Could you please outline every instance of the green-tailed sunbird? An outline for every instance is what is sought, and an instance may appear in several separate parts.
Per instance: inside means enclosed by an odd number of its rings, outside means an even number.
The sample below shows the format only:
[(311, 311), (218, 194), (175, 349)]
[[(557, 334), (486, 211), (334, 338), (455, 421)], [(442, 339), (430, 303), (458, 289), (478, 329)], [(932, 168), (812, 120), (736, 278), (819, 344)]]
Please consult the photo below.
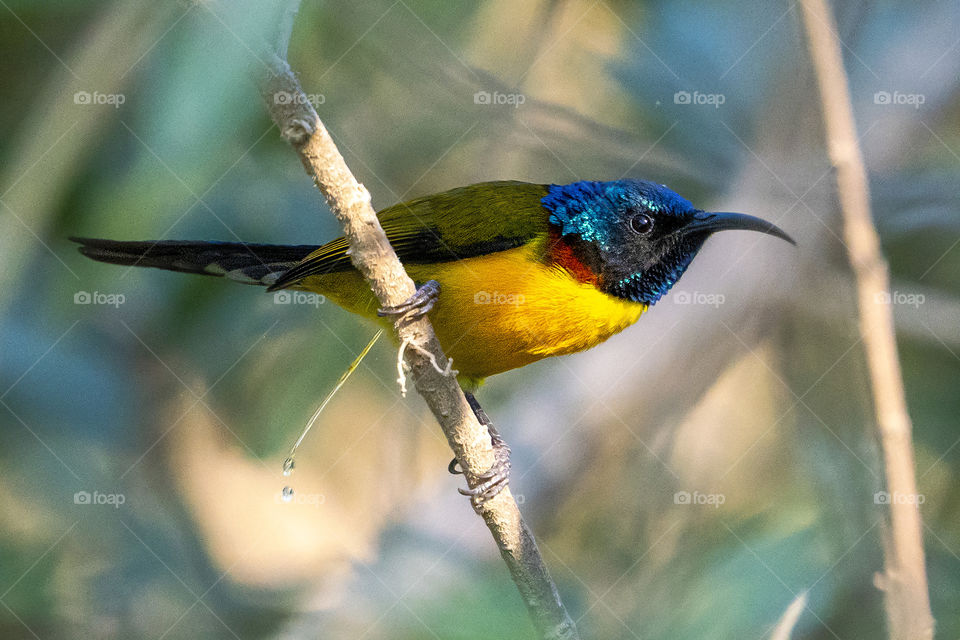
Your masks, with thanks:
[[(625, 179), (605, 182), (583, 181), (565, 185), (542, 185), (507, 180), (476, 184), (404, 202), (382, 210), (377, 217), (411, 278), (421, 287), (413, 304), (399, 311), (428, 312), (444, 352), (451, 358), (464, 390), (473, 391), (484, 378), (545, 358), (589, 349), (631, 325), (675, 284), (713, 232), (735, 229), (757, 231), (794, 242), (776, 225), (746, 214), (703, 212), (667, 187), (647, 181)], [(360, 315), (389, 323), (392, 310), (382, 310), (362, 277), (352, 266), (343, 237), (320, 246), (191, 241), (122, 241), (76, 238), (82, 254), (99, 261), (226, 277), (244, 283), (266, 285), (269, 291), (288, 288), (315, 292)], [(481, 500), (496, 492), (507, 480), (492, 471)], [(488, 423), (471, 395), (467, 395), (482, 421)]]

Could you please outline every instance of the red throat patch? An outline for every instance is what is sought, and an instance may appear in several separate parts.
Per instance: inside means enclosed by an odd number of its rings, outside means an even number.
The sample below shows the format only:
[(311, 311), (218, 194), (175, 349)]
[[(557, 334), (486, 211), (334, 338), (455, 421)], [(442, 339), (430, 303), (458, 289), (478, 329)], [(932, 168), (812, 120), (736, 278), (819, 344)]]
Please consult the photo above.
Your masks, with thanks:
[(549, 264), (554, 264), (567, 270), (579, 283), (596, 285), (598, 281), (597, 275), (576, 256), (572, 248), (560, 235), (558, 230), (551, 228), (549, 238), (549, 244), (547, 250), (547, 259)]

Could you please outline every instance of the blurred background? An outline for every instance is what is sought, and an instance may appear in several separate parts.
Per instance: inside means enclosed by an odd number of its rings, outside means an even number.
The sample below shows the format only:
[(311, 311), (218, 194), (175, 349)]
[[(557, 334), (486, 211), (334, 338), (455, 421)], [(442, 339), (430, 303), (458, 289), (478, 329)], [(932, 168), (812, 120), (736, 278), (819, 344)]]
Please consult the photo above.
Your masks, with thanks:
[[(78, 255), (66, 236), (318, 244), (339, 235), (335, 221), (270, 121), (246, 73), (259, 65), (255, 44), (278, 24), (269, 2), (215, 0), (160, 2), (3, 0), (0, 4), (0, 460), (0, 638), (529, 638), (533, 628), (485, 527), (457, 491), (442, 433), (416, 394), (399, 398), (393, 346), (381, 342), (333, 402), (300, 451), (296, 474), (282, 478), (280, 463), (316, 406), (375, 328), (330, 304), (291, 302), (227, 281), (97, 264)], [(296, 22), (289, 58), (351, 167), (380, 208), (408, 198), (493, 178), (555, 183), (628, 176), (664, 182), (703, 208), (749, 212), (775, 221), (798, 239), (799, 250), (757, 234), (723, 234), (711, 240), (674, 291), (634, 326), (593, 351), (539, 363), (491, 379), (478, 396), (514, 450), (512, 486), (584, 638), (764, 639), (796, 596), (809, 594), (793, 638), (884, 638), (884, 612), (873, 574), (882, 569), (883, 485), (855, 304), (804, 34), (794, 3), (579, 0), (460, 3), (376, 0), (361, 3), (305, 1)], [(933, 612), (942, 639), (960, 636), (960, 426), (960, 180), (960, 4), (852, 2), (835, 6), (879, 228), (892, 273), (894, 309), (914, 434)], [(293, 503), (278, 500), (287, 482), (297, 491)]]

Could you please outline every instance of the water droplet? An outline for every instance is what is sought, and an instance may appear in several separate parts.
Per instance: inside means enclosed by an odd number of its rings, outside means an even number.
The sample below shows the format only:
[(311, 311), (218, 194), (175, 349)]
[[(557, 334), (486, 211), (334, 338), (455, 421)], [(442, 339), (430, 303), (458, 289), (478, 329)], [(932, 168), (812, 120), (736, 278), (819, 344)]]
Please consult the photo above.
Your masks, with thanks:
[(285, 486), (282, 491), (282, 500), (285, 502), (292, 502), (294, 492), (292, 488), (288, 486)]
[(293, 456), (286, 458), (283, 463), (283, 476), (288, 477), (292, 475), (295, 464)]

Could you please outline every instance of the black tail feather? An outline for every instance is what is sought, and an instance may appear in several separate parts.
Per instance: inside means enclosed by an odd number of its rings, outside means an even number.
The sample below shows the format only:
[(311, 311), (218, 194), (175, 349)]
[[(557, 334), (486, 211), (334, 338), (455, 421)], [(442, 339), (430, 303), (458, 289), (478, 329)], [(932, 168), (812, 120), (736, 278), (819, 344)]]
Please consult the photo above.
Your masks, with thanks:
[(225, 277), (242, 283), (267, 285), (273, 284), (282, 274), (319, 247), (308, 245), (278, 245), (193, 241), (117, 241), (101, 239), (71, 237), (70, 240), (80, 244), (79, 251), (88, 258), (107, 263), (131, 266), (150, 267), (182, 272)]

